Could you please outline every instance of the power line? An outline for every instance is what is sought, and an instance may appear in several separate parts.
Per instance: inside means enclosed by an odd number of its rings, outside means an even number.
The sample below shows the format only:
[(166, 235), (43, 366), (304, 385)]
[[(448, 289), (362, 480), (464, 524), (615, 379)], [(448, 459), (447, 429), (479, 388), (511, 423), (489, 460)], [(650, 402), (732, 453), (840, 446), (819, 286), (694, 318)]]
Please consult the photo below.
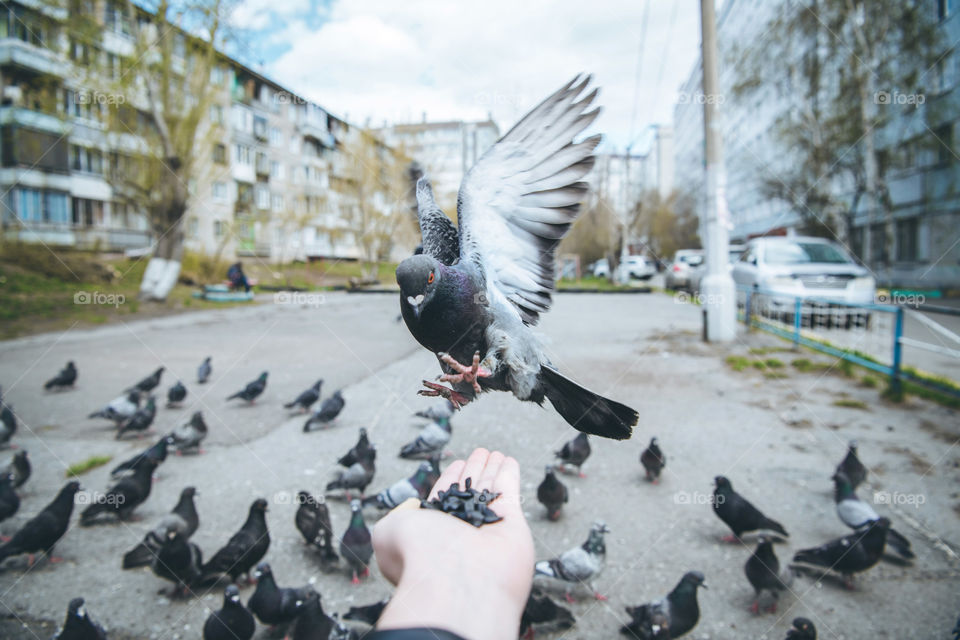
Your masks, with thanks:
[(640, 39), (635, 77), (632, 108), (630, 124), (630, 134), (629, 138), (631, 142), (627, 149), (629, 155), (629, 150), (633, 143), (635, 129), (637, 108), (639, 99), (639, 84), (644, 56), (648, 20), (650, 4), (650, 0), (644, 3), (644, 9), (641, 26), (641, 35)]

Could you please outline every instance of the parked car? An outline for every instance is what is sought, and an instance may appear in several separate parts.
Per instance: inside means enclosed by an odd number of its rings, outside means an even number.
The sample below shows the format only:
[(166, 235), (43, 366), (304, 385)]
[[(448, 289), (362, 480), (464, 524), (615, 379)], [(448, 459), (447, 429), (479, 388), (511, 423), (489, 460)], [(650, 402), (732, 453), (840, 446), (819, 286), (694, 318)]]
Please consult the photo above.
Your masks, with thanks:
[(649, 280), (656, 272), (655, 266), (644, 257), (636, 255), (632, 255), (625, 258), (621, 264), (623, 271), (628, 277), (643, 280)]
[[(706, 274), (706, 262), (704, 259), (700, 264), (692, 268), (689, 275), (689, 288), (692, 293), (699, 293), (701, 290), (700, 282)], [(740, 257), (746, 248), (746, 246), (741, 244), (731, 244), (728, 248), (728, 268), (731, 272), (735, 263), (739, 261)]]
[(609, 264), (606, 258), (602, 258), (594, 262), (590, 267), (590, 271), (593, 276), (600, 278), (609, 278), (610, 273)]
[(672, 262), (666, 271), (665, 282), (666, 289), (677, 289), (688, 288), (690, 285), (690, 275), (691, 269), (700, 265), (703, 260), (703, 250), (686, 249), (676, 251)]

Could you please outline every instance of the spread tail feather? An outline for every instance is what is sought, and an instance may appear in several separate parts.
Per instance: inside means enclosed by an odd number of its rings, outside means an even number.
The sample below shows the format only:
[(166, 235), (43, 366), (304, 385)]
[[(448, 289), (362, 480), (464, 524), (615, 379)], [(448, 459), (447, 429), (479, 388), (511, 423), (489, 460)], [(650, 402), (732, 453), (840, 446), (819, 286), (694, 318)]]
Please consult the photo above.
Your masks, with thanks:
[(637, 424), (639, 416), (636, 411), (620, 403), (603, 397), (577, 384), (549, 366), (541, 365), (540, 376), (546, 396), (557, 411), (571, 426), (584, 433), (620, 440), (629, 439), (632, 434), (632, 427)]

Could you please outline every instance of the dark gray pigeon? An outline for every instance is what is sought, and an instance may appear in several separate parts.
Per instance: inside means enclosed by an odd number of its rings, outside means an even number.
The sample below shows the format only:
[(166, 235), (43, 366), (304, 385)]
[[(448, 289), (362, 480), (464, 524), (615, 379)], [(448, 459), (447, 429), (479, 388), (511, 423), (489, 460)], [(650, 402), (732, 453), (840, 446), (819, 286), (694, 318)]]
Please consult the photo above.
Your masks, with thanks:
[(796, 562), (823, 567), (841, 574), (845, 586), (850, 590), (854, 590), (853, 575), (867, 570), (875, 565), (883, 554), (885, 546), (886, 537), (890, 524), (889, 520), (881, 517), (860, 531), (828, 542), (818, 547), (801, 550), (796, 553), (793, 560)]
[(90, 414), (87, 418), (103, 418), (114, 422), (118, 428), (133, 416), (140, 407), (140, 403), (141, 397), (139, 391), (129, 391), (113, 400), (103, 408)]
[(201, 583), (227, 575), (235, 583), (241, 575), (249, 577), (250, 570), (266, 555), (270, 545), (270, 538), (265, 516), (267, 509), (267, 500), (260, 498), (254, 501), (249, 508), (248, 517), (238, 532), (232, 536), (225, 546), (218, 551), (204, 566)]
[(790, 536), (780, 523), (766, 516), (753, 505), (734, 490), (730, 481), (725, 476), (716, 476), (715, 481), (716, 488), (714, 492), (712, 504), (714, 512), (733, 531), (733, 535), (722, 538), (727, 542), (736, 542), (744, 533), (762, 530), (774, 532), (785, 537)]
[(545, 628), (551, 631), (562, 631), (572, 628), (575, 623), (575, 619), (569, 610), (556, 604), (549, 596), (534, 589), (530, 593), (521, 617), (520, 630), (520, 637), (526, 640), (531, 640), (534, 636), (534, 625)]
[(59, 391), (68, 388), (73, 387), (77, 379), (78, 373), (73, 361), (69, 361), (64, 368), (57, 375), (46, 382), (44, 386), (45, 390)]
[(643, 451), (640, 457), (640, 461), (645, 470), (647, 480), (655, 484), (659, 484), (659, 478), (663, 468), (665, 467), (665, 458), (658, 444), (657, 437), (652, 437), (649, 446)]
[(225, 588), (223, 605), (221, 609), (211, 613), (204, 624), (203, 633), (203, 640), (251, 640), (255, 630), (255, 622), (252, 614), (241, 602), (239, 591), (236, 585), (230, 584)]
[(111, 478), (116, 479), (129, 474), (140, 464), (149, 459), (155, 461), (157, 466), (166, 460), (168, 448), (174, 441), (171, 435), (165, 435), (154, 444), (121, 463), (111, 470)]
[(24, 485), (31, 476), (32, 470), (27, 451), (25, 450), (19, 450), (13, 457), (10, 463), (0, 472), (0, 476), (10, 476), (12, 485), (14, 489), (19, 488)]
[(227, 397), (228, 400), (239, 398), (251, 404), (255, 402), (256, 398), (262, 394), (266, 387), (267, 382), (268, 372), (261, 373), (257, 379), (247, 384), (242, 390), (237, 392), (232, 395)]
[(416, 439), (401, 448), (400, 457), (408, 459), (420, 459), (427, 458), (436, 453), (442, 453), (452, 436), (450, 419), (441, 417), (426, 424)]
[(368, 564), (373, 554), (373, 550), (371, 534), (364, 521), (360, 500), (352, 500), (351, 505), (351, 521), (340, 542), (340, 555), (347, 560), (352, 572), (352, 581), (355, 585), (360, 583), (360, 577), (366, 577), (369, 573)]
[(563, 505), (567, 503), (569, 498), (567, 488), (556, 476), (554, 468), (549, 464), (545, 470), (545, 478), (538, 487), (537, 494), (538, 501), (547, 509), (547, 516), (549, 520), (554, 521), (559, 519)]
[(627, 607), (626, 611), (632, 618), (630, 623), (621, 628), (621, 633), (630, 637), (645, 640), (651, 639), (664, 640), (681, 637), (694, 628), (699, 620), (700, 613), (697, 597), (697, 588), (707, 588), (704, 582), (704, 575), (698, 571), (690, 571), (685, 574), (675, 588), (666, 596), (659, 600), (635, 607)]
[(212, 366), (211, 357), (207, 356), (198, 368), (197, 375), (197, 380), (199, 384), (205, 384), (208, 380), (212, 372)]
[(284, 404), (285, 409), (291, 409), (295, 408), (299, 411), (307, 412), (312, 405), (319, 400), (321, 389), (323, 384), (323, 380), (319, 379), (309, 388), (301, 393), (291, 402)]
[(179, 381), (167, 391), (167, 408), (180, 406), (187, 395), (187, 390), (181, 381)]
[(345, 400), (342, 396), (341, 391), (337, 390), (334, 394), (323, 401), (319, 409), (315, 410), (305, 423), (303, 429), (305, 433), (311, 431), (314, 427), (325, 428), (337, 418), (342, 411), (345, 405)]
[(152, 474), (156, 467), (156, 462), (147, 459), (136, 467), (131, 475), (123, 477), (105, 493), (97, 493), (89, 506), (82, 512), (80, 524), (84, 526), (90, 525), (102, 514), (106, 513), (114, 515), (121, 520), (129, 518), (135, 508), (144, 502), (150, 496), (152, 485)]
[(337, 464), (343, 467), (348, 468), (363, 458), (367, 456), (372, 447), (368, 437), (367, 429), (360, 427), (358, 441), (345, 455), (338, 459)]
[(348, 612), (342, 616), (344, 620), (358, 621), (366, 624), (372, 627), (376, 625), (384, 610), (389, 602), (389, 597), (369, 605), (355, 606), (350, 606)]
[(200, 445), (209, 432), (201, 411), (196, 411), (188, 422), (179, 426), (167, 436), (170, 445), (178, 455), (191, 452), (203, 453)]
[(151, 565), (154, 574), (175, 584), (173, 589), (166, 594), (173, 598), (189, 596), (191, 587), (197, 583), (202, 574), (203, 560), (201, 551), (197, 545), (188, 541), (184, 534), (173, 530), (169, 530)]
[(155, 397), (151, 395), (148, 398), (145, 406), (137, 410), (131, 418), (123, 423), (118, 430), (116, 435), (116, 439), (122, 439), (127, 433), (135, 433), (141, 438), (153, 423), (156, 413), (156, 408)]
[(599, 601), (607, 599), (594, 589), (592, 582), (603, 569), (605, 565), (606, 549), (604, 535), (610, 531), (604, 523), (598, 521), (593, 524), (587, 540), (581, 545), (568, 550), (556, 558), (535, 563), (535, 575), (541, 575), (571, 584), (567, 587), (566, 598), (570, 600), (570, 591), (575, 584), (585, 584)]
[(416, 471), (411, 477), (400, 480), (376, 495), (363, 500), (363, 505), (374, 504), (381, 510), (391, 509), (410, 498), (424, 500), (428, 497), (433, 484), (431, 480), (433, 468), (430, 462), (422, 462)]
[(441, 399), (432, 404), (426, 409), (415, 413), (415, 417), (424, 418), (433, 421), (437, 421), (443, 418), (451, 418), (456, 410), (456, 407), (449, 400)]
[(325, 503), (320, 502), (306, 491), (300, 491), (297, 497), (298, 507), (295, 517), (295, 525), (307, 544), (315, 546), (322, 551), (322, 561), (327, 562), (336, 562), (339, 558), (333, 547), (333, 533), (329, 510)]
[(307, 593), (307, 598), (300, 613), (297, 617), (292, 636), (292, 640), (330, 640), (338, 623), (335, 619), (326, 614), (322, 608), (320, 594), (311, 588)]
[(777, 601), (780, 592), (788, 589), (793, 579), (793, 574), (788, 567), (781, 571), (779, 561), (775, 553), (772, 541), (764, 536), (759, 536), (757, 547), (744, 566), (745, 575), (755, 591), (756, 599), (749, 610), (756, 615), (762, 609), (772, 613), (776, 613)]
[(11, 517), (18, 511), (20, 505), (20, 498), (14, 490), (12, 482), (13, 476), (9, 474), (0, 475), (0, 523)]
[(375, 448), (371, 448), (368, 452), (366, 456), (362, 458), (356, 463), (344, 471), (339, 471), (337, 477), (325, 486), (327, 491), (341, 489), (345, 491), (345, 497), (350, 500), (350, 489), (359, 489), (362, 496), (366, 488), (370, 483), (375, 473), (375, 464), (376, 452)]
[(18, 425), (16, 416), (11, 406), (1, 401), (0, 402), (0, 446), (5, 447), (9, 445), (9, 441), (15, 433)]
[(170, 532), (180, 533), (185, 539), (189, 539), (199, 526), (199, 517), (195, 507), (194, 499), (196, 492), (195, 487), (186, 487), (182, 491), (178, 502), (170, 513), (163, 517), (156, 527), (145, 535), (143, 540), (123, 557), (122, 568), (127, 569), (150, 565), (166, 540)]
[(84, 606), (85, 602), (83, 598), (75, 598), (69, 602), (66, 618), (63, 625), (52, 640), (106, 640), (107, 636), (103, 628), (89, 617)]
[(855, 489), (865, 481), (868, 473), (867, 468), (859, 461), (857, 440), (850, 440), (847, 453), (843, 460), (839, 463), (836, 469), (836, 473), (843, 473), (849, 480), (854, 491)]
[(141, 380), (127, 390), (142, 393), (148, 393), (158, 386), (160, 383), (163, 371), (164, 371), (165, 367), (161, 366), (155, 372)]
[(308, 587), (302, 588), (281, 588), (277, 586), (270, 565), (262, 561), (256, 568), (255, 575), (257, 579), (257, 586), (255, 591), (248, 601), (249, 608), (263, 624), (274, 626), (287, 625), (295, 620), (302, 611), (312, 589)]
[(79, 482), (71, 481), (64, 486), (51, 503), (16, 532), (8, 542), (0, 546), (0, 564), (9, 557), (25, 553), (30, 554), (30, 564), (32, 565), (32, 553), (43, 552), (50, 557), (54, 547), (67, 530), (75, 501), (75, 496), (80, 487)]
[(601, 136), (574, 141), (599, 115), (599, 109), (590, 110), (598, 90), (582, 95), (591, 79), (576, 77), (540, 103), (485, 153), (464, 178), (458, 196), (458, 230), (436, 204), (429, 182), (421, 177), (416, 188), (423, 253), (405, 259), (396, 270), (402, 317), (415, 340), (438, 356), (443, 372), (440, 381), (451, 383), (451, 388), (425, 380), (421, 395), (442, 396), (461, 407), (483, 390), (511, 391), (518, 399), (540, 403), (548, 399), (570, 425), (584, 432), (617, 439), (629, 438), (638, 419), (637, 411), (581, 387), (555, 369), (544, 354), (543, 346), (531, 328), (551, 306), (555, 280), (555, 250), (579, 214), (579, 205), (590, 189), (587, 181)]
[(792, 622), (792, 628), (787, 633), (786, 640), (817, 640), (817, 632), (815, 626), (809, 619), (802, 617), (797, 617)]
[(579, 477), (583, 478), (587, 477), (581, 472), (581, 466), (591, 454), (591, 449), (588, 437), (586, 433), (580, 433), (573, 439), (565, 443), (561, 449), (555, 452), (555, 456), (560, 459), (561, 465), (561, 470), (565, 470), (562, 465), (571, 465), (576, 467)]
[[(880, 517), (870, 504), (860, 500), (849, 481), (841, 471), (834, 475), (836, 508), (838, 516), (842, 522), (852, 529), (861, 530)], [(893, 552), (902, 560), (911, 560), (915, 558), (909, 540), (891, 527), (887, 530), (886, 549)]]

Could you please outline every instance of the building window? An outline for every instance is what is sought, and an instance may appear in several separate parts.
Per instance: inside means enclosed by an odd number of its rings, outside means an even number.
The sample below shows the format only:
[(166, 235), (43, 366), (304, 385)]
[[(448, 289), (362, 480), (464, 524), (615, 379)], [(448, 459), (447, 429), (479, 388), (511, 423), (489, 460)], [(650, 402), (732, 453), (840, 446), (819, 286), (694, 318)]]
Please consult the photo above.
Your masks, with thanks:
[(75, 226), (103, 226), (103, 202), (99, 201), (81, 198), (73, 198), (72, 203), (72, 221)]
[(277, 213), (281, 212), (284, 208), (284, 196), (281, 194), (274, 194), (272, 197), (272, 208), (273, 212)]
[(270, 166), (270, 177), (276, 179), (283, 179), (283, 164), (277, 161), (271, 161)]
[(919, 227), (917, 218), (909, 218), (911, 219), (900, 220), (896, 222), (896, 260), (906, 262), (915, 262), (918, 258), (918, 233)]
[(224, 225), (222, 221), (218, 220), (214, 220), (213, 227), (214, 225), (214, 233), (215, 237), (219, 238), (224, 235)]
[(18, 202), (18, 216), (21, 222), (43, 222), (43, 216), (41, 202), (41, 194), (39, 190), (24, 188), (17, 188)]
[(55, 192), (44, 192), (44, 220), (50, 224), (65, 225), (69, 224), (69, 210), (68, 197), (65, 193)]
[(211, 77), (210, 75), (211, 84), (218, 86), (222, 85), (225, 77), (223, 67), (216, 65), (211, 68)]
[(71, 146), (71, 168), (75, 171), (85, 172), (100, 175), (104, 173), (103, 155), (101, 151), (77, 146)]
[(953, 127), (952, 122), (939, 127), (935, 130), (937, 155), (937, 163), (942, 165), (953, 163), (956, 158), (953, 148)]
[(944, 20), (952, 14), (954, 6), (955, 0), (937, 0), (938, 12), (938, 17), (940, 20)]
[(223, 110), (223, 106), (216, 104), (210, 106), (210, 116), (211, 122), (217, 125), (221, 125), (224, 123)]
[(251, 151), (250, 147), (245, 145), (237, 144), (235, 147), (235, 160), (238, 164), (247, 165), (252, 165)]
[(215, 182), (212, 186), (212, 191), (213, 199), (222, 202), (228, 200), (227, 188), (227, 184), (223, 182)]
[(187, 236), (191, 238), (196, 238), (198, 234), (198, 219), (195, 217), (190, 217), (187, 222)]
[(220, 143), (216, 143), (213, 148), (213, 161), (218, 164), (224, 165), (227, 164), (226, 153), (226, 146)]
[(272, 146), (281, 146), (283, 143), (283, 135), (280, 129), (272, 126), (269, 130), (269, 144)]
[(257, 187), (257, 205), (259, 209), (268, 209), (270, 206), (270, 194), (269, 190), (265, 187)]

